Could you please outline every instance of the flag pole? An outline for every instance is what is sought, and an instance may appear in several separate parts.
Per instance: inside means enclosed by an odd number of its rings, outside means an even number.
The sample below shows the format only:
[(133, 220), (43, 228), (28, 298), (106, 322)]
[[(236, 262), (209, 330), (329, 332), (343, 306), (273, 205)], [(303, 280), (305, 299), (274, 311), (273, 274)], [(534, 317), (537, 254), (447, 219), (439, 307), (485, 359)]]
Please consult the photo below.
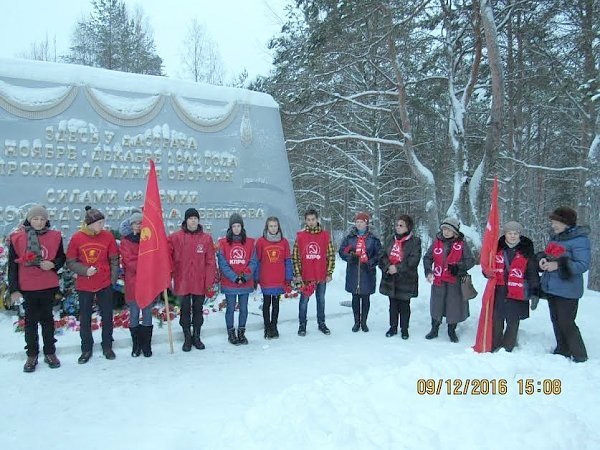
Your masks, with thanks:
[(163, 298), (165, 303), (166, 315), (167, 319), (168, 337), (170, 348), (170, 353), (173, 354), (174, 352), (172, 329), (170, 315), (170, 309), (168, 297), (167, 293), (167, 289), (163, 290)]

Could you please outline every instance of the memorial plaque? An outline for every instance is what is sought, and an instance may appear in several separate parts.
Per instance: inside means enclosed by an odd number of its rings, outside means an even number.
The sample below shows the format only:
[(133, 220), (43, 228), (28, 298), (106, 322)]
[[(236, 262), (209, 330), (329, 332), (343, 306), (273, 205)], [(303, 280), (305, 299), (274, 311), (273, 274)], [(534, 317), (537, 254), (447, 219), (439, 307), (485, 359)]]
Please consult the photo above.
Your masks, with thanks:
[(230, 213), (237, 212), (244, 218), (248, 236), (261, 236), (267, 216), (279, 216), (286, 237), (293, 236), (299, 225), (278, 106), (270, 95), (241, 89), (212, 86), (160, 77), (123, 73), (81, 66), (0, 58), (0, 201), (0, 235), (6, 235), (22, 220), (31, 204), (40, 203), (48, 208), (53, 227), (62, 231), (68, 237), (80, 226), (86, 204), (104, 211), (108, 228), (116, 229), (132, 210), (143, 204), (150, 158), (156, 163), (165, 224), (169, 233), (179, 228), (186, 208), (195, 207), (200, 213), (200, 221), (216, 238), (225, 234)]

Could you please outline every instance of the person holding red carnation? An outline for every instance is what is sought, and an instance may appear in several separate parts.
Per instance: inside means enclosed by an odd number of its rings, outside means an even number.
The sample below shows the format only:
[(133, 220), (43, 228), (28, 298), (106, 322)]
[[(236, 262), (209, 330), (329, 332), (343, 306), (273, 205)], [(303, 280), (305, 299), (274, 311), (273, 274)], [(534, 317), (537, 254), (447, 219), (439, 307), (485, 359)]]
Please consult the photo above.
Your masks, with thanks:
[(29, 373), (35, 371), (38, 360), (39, 347), (38, 324), (41, 324), (43, 345), (44, 361), (51, 368), (60, 368), (60, 360), (56, 357), (54, 317), (52, 313), (53, 301), (59, 286), (58, 270), (65, 264), (65, 257), (62, 238), (60, 231), (51, 230), (46, 207), (35, 204), (27, 213), (22, 229), (10, 235), (9, 240), (8, 271), (8, 282), (12, 302), (23, 297), (25, 314), (24, 325), (27, 359), (22, 371)]
[(293, 277), (293, 272), (289, 242), (284, 238), (278, 217), (269, 217), (266, 221), (262, 236), (256, 242), (255, 250), (257, 262), (257, 269), (256, 278), (261, 287), (263, 298), (264, 339), (279, 338), (279, 333), (277, 327), (280, 294), (291, 292), (289, 285)]
[(311, 295), (315, 292), (316, 298), (318, 330), (328, 336), (332, 333), (325, 323), (325, 300), (326, 284), (331, 281), (335, 266), (335, 249), (331, 241), (330, 234), (324, 230), (318, 220), (319, 216), (315, 209), (309, 208), (305, 213), (305, 228), (298, 232), (292, 253), (292, 259), (294, 267), (295, 282), (303, 284), (299, 304), (299, 323), (298, 336), (306, 336), (306, 330), (308, 302)]
[[(248, 301), (249, 295), (254, 289), (254, 275), (257, 264), (256, 255), (254, 251), (254, 239), (247, 237), (242, 217), (234, 212), (229, 219), (229, 227), (224, 238), (219, 239), (218, 245), (219, 249), (217, 255), (221, 277), (221, 291), (225, 294), (226, 304), (226, 311), (225, 318), (229, 342), (234, 345), (247, 345), (248, 341), (245, 335), (245, 330), (248, 314)], [(236, 337), (234, 325), (234, 316), (236, 301), (239, 305), (238, 329)]]
[(105, 216), (97, 209), (86, 206), (86, 211), (82, 228), (72, 236), (67, 249), (67, 267), (77, 275), (75, 287), (78, 293), (80, 309), (80, 321), (81, 355), (78, 359), (79, 364), (86, 364), (91, 357), (93, 348), (92, 323), (93, 302), (95, 300), (99, 308), (102, 319), (102, 347), (105, 358), (113, 361), (116, 356), (112, 349), (113, 335), (113, 293), (112, 286), (118, 280), (119, 254), (115, 238), (109, 231), (104, 230)]
[[(199, 350), (205, 349), (205, 344), (200, 340), (201, 328), (204, 322), (203, 306), (206, 296), (213, 285), (216, 277), (216, 264), (214, 243), (211, 235), (205, 231), (200, 223), (199, 212), (194, 208), (188, 208), (184, 214), (184, 219), (181, 225), (181, 229), (171, 234), (168, 239), (173, 266), (173, 291), (178, 298), (180, 306), (180, 317), (179, 322), (183, 330), (184, 340), (182, 351), (187, 352), (191, 351), (192, 345)], [(191, 328), (193, 324), (193, 337)]]
[(541, 287), (548, 300), (550, 315), (556, 340), (556, 347), (552, 353), (569, 358), (576, 362), (585, 362), (588, 358), (587, 351), (579, 329), (575, 322), (577, 314), (579, 300), (583, 294), (583, 275), (589, 268), (591, 257), (590, 242), (588, 236), (590, 229), (586, 226), (577, 226), (577, 212), (569, 207), (559, 207), (550, 214), (551, 227), (552, 231), (549, 242), (544, 252), (538, 254), (539, 268), (542, 272)]
[(338, 252), (340, 256), (347, 264), (345, 283), (345, 290), (352, 294), (352, 307), (354, 318), (354, 324), (351, 332), (358, 332), (360, 328), (364, 333), (369, 331), (367, 320), (370, 307), (370, 295), (375, 292), (376, 284), (376, 269), (381, 250), (381, 242), (372, 232), (369, 228), (369, 214), (365, 212), (360, 212), (355, 215), (355, 225), (347, 236), (343, 239)]

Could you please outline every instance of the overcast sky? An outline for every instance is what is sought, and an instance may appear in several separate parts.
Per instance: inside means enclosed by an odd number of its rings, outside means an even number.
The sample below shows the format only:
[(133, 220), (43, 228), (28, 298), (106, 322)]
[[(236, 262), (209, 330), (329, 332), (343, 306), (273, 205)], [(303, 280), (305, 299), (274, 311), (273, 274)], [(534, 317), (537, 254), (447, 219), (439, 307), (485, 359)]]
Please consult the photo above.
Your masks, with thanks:
[[(153, 30), (158, 54), (163, 58), (165, 70), (169, 76), (178, 77), (180, 69), (180, 56), (186, 29), (191, 19), (195, 17), (205, 26), (209, 34), (218, 45), (226, 69), (228, 79), (247, 68), (250, 78), (260, 75), (267, 75), (271, 67), (272, 56), (267, 48), (268, 40), (280, 31), (285, 17), (284, 8), (291, 0), (143, 0), (124, 0), (130, 9), (140, 4)], [(14, 57), (30, 48), (32, 42), (43, 40), (47, 33), (51, 41), (56, 37), (57, 54), (61, 55), (67, 52), (74, 27), (80, 17), (88, 17), (91, 10), (91, 0), (1, 0), (0, 56)]]

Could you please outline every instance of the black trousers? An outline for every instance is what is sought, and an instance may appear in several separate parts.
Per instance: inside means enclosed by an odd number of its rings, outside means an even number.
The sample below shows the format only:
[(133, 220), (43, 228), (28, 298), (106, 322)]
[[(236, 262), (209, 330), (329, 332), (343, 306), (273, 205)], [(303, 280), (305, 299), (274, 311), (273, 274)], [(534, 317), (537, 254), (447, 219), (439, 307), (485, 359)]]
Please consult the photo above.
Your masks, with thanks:
[(573, 356), (574, 359), (583, 361), (587, 359), (587, 352), (578, 327), (575, 322), (577, 314), (579, 299), (570, 299), (549, 295), (548, 300), (551, 319), (557, 344), (557, 352), (567, 356)]
[[(263, 315), (264, 325), (267, 326), (271, 324), (276, 325), (278, 320), (279, 310), (279, 305), (280, 295), (263, 295), (263, 305), (262, 309)], [(272, 312), (270, 311), (272, 306)]]
[[(505, 319), (500, 316), (500, 314), (495, 314), (493, 320), (493, 350), (504, 347), (506, 351), (511, 352), (516, 345), (517, 338), (520, 321), (518, 318), (510, 319)], [(505, 327), (505, 321), (506, 323), (506, 330)]]
[(400, 326), (401, 330), (408, 330), (411, 312), (410, 305), (410, 299), (398, 299), (389, 297), (390, 306), (389, 310), (390, 314), (390, 327), (398, 330), (399, 318), (400, 320)]
[(355, 323), (359, 323), (366, 324), (370, 307), (370, 295), (366, 294), (367, 295), (352, 294), (352, 306), (354, 317)]
[(56, 340), (54, 337), (54, 320), (52, 312), (53, 302), (56, 291), (56, 288), (37, 291), (21, 291), (24, 301), (25, 319), (24, 317), (25, 325), (24, 330), (27, 356), (36, 356), (39, 352), (38, 324), (40, 324), (42, 329), (43, 351), (44, 355), (54, 354), (56, 350), (55, 345)]
[(204, 321), (203, 308), (205, 297), (204, 295), (187, 294), (182, 296), (177, 296), (180, 303), (180, 318), (179, 322), (183, 329), (189, 329), (192, 324), (195, 329), (201, 327)]
[(113, 322), (113, 294), (112, 287), (109, 286), (96, 292), (82, 291), (78, 292), (80, 311), (80, 328), (81, 348), (82, 352), (87, 352), (92, 351), (94, 341), (93, 340), (91, 325), (91, 319), (93, 310), (92, 306), (95, 299), (99, 308), (102, 320), (102, 349), (108, 349), (112, 348)]

